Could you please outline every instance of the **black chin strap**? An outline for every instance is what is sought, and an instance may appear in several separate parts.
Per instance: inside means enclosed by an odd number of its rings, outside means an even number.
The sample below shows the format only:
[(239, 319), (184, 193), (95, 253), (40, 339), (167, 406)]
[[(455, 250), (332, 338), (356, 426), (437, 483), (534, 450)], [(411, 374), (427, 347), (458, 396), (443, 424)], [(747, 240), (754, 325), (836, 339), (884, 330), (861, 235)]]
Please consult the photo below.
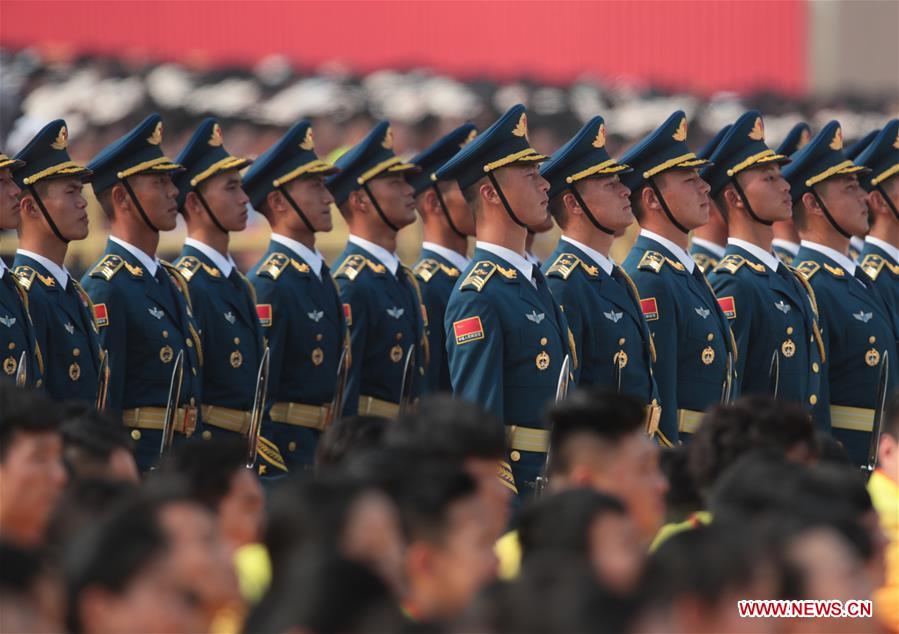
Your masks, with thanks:
[(487, 172), (488, 176), (510, 218), (518, 225), (527, 229), (527, 225), (520, 220), (518, 218), (513, 211), (507, 200), (494, 175), (492, 172)]
[(773, 226), (774, 221), (765, 220), (761, 218), (754, 212), (744, 191), (737, 181), (736, 176), (730, 180), (742, 200), (746, 210), (753, 220), (765, 226)]
[(809, 188), (822, 210), (829, 223), (845, 238), (851, 240), (852, 234), (844, 230), (835, 220), (827, 208), (824, 202), (813, 186)]
[(301, 219), (309, 231), (314, 234), (315, 230), (312, 224), (296, 202), (288, 192), (285, 186), (280, 186), (279, 190), (293, 209)]
[(53, 220), (49, 214), (35, 188), (33, 185), (29, 185), (29, 190), (38, 207), (51, 229), (59, 240), (65, 244), (69, 244), (70, 240), (65, 238), (61, 233)]
[(595, 217), (579, 193), (575, 185), (573, 183), (570, 188), (571, 193), (573, 194), (577, 202), (593, 225), (602, 232), (610, 235), (614, 235), (614, 231), (601, 224)]
[(228, 232), (223, 226), (213, 212), (205, 199), (197, 187), (194, 192), (204, 208), (212, 220), (215, 226), (223, 233), (227, 234)]
[(688, 234), (689, 230), (680, 223), (673, 215), (659, 189), (653, 180), (649, 179), (647, 182), (654, 192), (664, 212), (672, 225), (684, 234)]
[(401, 229), (394, 224), (386, 217), (377, 200), (369, 188), (367, 184), (363, 184), (362, 187), (371, 201), (377, 213), (382, 221), (391, 229), (397, 233)]
[(880, 184), (874, 186), (884, 199), (890, 208), (894, 215), (897, 220), (899, 220), (899, 210), (888, 195), (887, 193)]
[(128, 182), (127, 179), (122, 179), (121, 182), (134, 203), (140, 215), (147, 226), (156, 233), (159, 233), (159, 229), (151, 222), (143, 209), (141, 204), (138, 198)]
[(438, 185), (434, 183), (433, 187), (437, 199), (445, 217), (449, 227), (459, 238), (467, 239), (467, 236), (458, 230), (451, 218), (449, 211)]

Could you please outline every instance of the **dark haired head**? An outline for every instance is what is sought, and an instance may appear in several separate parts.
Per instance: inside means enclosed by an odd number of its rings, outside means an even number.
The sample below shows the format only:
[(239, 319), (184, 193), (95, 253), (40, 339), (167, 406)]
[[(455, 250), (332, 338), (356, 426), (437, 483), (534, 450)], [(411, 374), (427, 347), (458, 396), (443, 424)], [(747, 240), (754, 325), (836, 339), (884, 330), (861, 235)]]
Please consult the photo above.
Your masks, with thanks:
[(349, 456), (363, 453), (368, 450), (377, 448), (382, 445), (382, 438), (391, 421), (383, 417), (356, 415), (337, 419), (325, 431), (319, 439), (315, 455), (316, 472), (340, 466)]
[(13, 441), (17, 434), (35, 434), (49, 432), (57, 432), (59, 428), (58, 406), (37, 390), (18, 388), (11, 382), (3, 381), (0, 385), (0, 441), (0, 462), (5, 458)]
[(219, 504), (228, 494), (232, 486), (232, 477), (246, 469), (246, 441), (235, 438), (215, 438), (209, 441), (201, 440), (193, 440), (172, 448), (162, 461), (156, 473), (157, 477), (173, 476), (181, 480), (193, 498), (213, 511), (218, 512)]
[[(61, 427), (63, 442), (63, 458), (71, 477), (82, 478), (101, 477), (107, 474), (114, 452), (118, 451), (131, 453), (133, 443), (125, 427), (117, 423), (109, 417), (92, 409), (86, 409), (74, 416), (67, 416)], [(133, 476), (138, 477), (136, 465)]]

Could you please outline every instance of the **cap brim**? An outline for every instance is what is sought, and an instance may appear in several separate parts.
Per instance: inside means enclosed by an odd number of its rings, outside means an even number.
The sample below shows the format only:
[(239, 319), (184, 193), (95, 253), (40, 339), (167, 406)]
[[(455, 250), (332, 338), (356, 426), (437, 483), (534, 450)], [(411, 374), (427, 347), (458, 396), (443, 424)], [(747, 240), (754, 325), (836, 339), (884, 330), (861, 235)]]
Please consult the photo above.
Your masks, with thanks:
[(0, 169), (9, 169), (12, 171), (24, 166), (26, 163), (20, 160), (12, 158), (7, 158), (0, 161)]
[(326, 176), (335, 174), (341, 171), (337, 166), (320, 159), (316, 159), (298, 167), (287, 173), (277, 177), (272, 181), (273, 187), (279, 187), (297, 178), (305, 176), (316, 175)]
[(191, 187), (195, 187), (202, 182), (219, 173), (234, 171), (242, 169), (252, 163), (252, 159), (240, 157), (229, 156), (213, 164), (203, 171), (191, 178), (190, 183)]

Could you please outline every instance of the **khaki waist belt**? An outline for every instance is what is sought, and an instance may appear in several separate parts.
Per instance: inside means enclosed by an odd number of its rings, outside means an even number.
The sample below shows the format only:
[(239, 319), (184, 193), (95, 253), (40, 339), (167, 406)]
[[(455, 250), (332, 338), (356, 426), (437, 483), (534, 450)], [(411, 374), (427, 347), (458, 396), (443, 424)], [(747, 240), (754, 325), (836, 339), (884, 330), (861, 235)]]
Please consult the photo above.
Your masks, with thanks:
[[(133, 428), (159, 430), (163, 430), (166, 409), (162, 407), (141, 407), (122, 411), (122, 418), (124, 425)], [(197, 408), (193, 406), (185, 407), (177, 408), (174, 418), (174, 430), (188, 437), (195, 432), (197, 420)]]
[(328, 423), (330, 415), (330, 405), (310, 405), (293, 402), (277, 402), (270, 409), (270, 419), (275, 422), (310, 428), (323, 431)]
[(678, 409), (677, 413), (678, 431), (686, 433), (695, 434), (699, 427), (701, 420), (705, 413), (701, 411), (690, 410), (686, 409)]
[(244, 435), (248, 434), (250, 423), (250, 411), (227, 408), (219, 406), (209, 405), (204, 405), (201, 406), (202, 417), (204, 424), (210, 424), (216, 427)]
[(515, 425), (507, 425), (506, 432), (507, 443), (510, 449), (524, 451), (547, 453), (550, 442), (550, 430), (523, 427)]
[(363, 415), (368, 415), (381, 416), (387, 418), (397, 418), (399, 413), (399, 405), (392, 402), (375, 398), (375, 397), (363, 395), (359, 397), (358, 408), (358, 414)]
[(873, 432), (873, 428), (875, 409), (845, 406), (831, 405), (830, 410), (832, 428), (837, 429), (865, 432)]

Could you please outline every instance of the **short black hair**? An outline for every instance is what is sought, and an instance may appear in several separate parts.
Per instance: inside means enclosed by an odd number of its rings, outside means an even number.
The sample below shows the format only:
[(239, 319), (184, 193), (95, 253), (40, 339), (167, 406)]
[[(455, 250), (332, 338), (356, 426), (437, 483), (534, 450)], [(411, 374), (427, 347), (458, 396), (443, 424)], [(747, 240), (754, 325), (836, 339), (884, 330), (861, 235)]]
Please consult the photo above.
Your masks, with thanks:
[(109, 461), (113, 452), (119, 450), (132, 451), (133, 443), (127, 430), (123, 425), (117, 423), (110, 417), (91, 408), (73, 414), (67, 413), (60, 429), (63, 441), (63, 458), (70, 475), (76, 477), (105, 466)]
[(631, 205), (632, 213), (639, 224), (645, 215), (645, 210), (642, 201), (642, 191), (650, 185), (643, 183), (632, 190), (629, 198)]
[(158, 471), (160, 475), (173, 475), (182, 479), (192, 498), (217, 513), (219, 505), (231, 490), (233, 476), (246, 469), (247, 455), (247, 445), (245, 439), (225, 437), (208, 440), (191, 440), (171, 449), (161, 462)]
[(28, 388), (18, 388), (10, 381), (1, 381), (0, 386), (0, 462), (4, 459), (16, 435), (20, 433), (31, 434), (50, 432), (59, 432), (59, 415), (58, 406), (41, 392)]
[(69, 542), (85, 528), (94, 524), (98, 518), (106, 516), (136, 494), (139, 490), (135, 485), (122, 481), (103, 479), (74, 479), (63, 492), (50, 518), (46, 531), (47, 549), (61, 554)]
[(553, 450), (550, 467), (551, 472), (566, 471), (569, 467), (565, 455), (565, 448), (571, 438), (585, 433), (610, 445), (616, 445), (626, 437), (643, 430), (645, 414), (643, 405), (633, 397), (602, 388), (586, 388), (574, 391), (563, 401), (550, 407), (548, 417), (552, 424), (551, 443)]
[(675, 447), (661, 448), (659, 456), (659, 467), (669, 483), (669, 487), (665, 497), (668, 522), (680, 522), (686, 520), (692, 513), (705, 509), (705, 503), (694, 482), (688, 463), (690, 445), (680, 445)]
[(459, 466), (443, 462), (424, 459), (416, 462), (401, 486), (398, 507), (402, 526), (408, 541), (422, 541), (434, 544), (442, 544), (451, 528), (448, 523), (449, 515), (452, 506), (463, 500), (477, 495), (477, 486), (472, 477)]
[(483, 178), (461, 190), (464, 199), (469, 206), (473, 213), (477, 213), (481, 211), (482, 205), (480, 190), (481, 185), (485, 182)]
[(550, 198), (548, 206), (550, 213), (560, 228), (564, 229), (568, 219), (568, 212), (564, 202), (564, 195), (569, 190), (565, 190)]
[(888, 434), (899, 442), (899, 388), (893, 390), (888, 399), (884, 412), (883, 425), (881, 431), (882, 434)]
[(0, 541), (0, 595), (7, 596), (25, 596), (32, 592), (37, 581), (43, 570), (44, 564), (38, 551), (17, 546), (5, 541)]
[(377, 416), (356, 415), (337, 419), (321, 434), (316, 450), (315, 460), (316, 470), (320, 471), (339, 467), (349, 457), (381, 446), (384, 433), (392, 421), (386, 418)]
[(402, 448), (461, 463), (470, 458), (502, 459), (506, 451), (505, 429), (502, 423), (479, 405), (447, 395), (440, 394), (426, 397), (421, 401), (417, 412), (403, 418), (387, 427), (384, 441), (387, 446)]
[(538, 554), (553, 554), (589, 558), (589, 541), (590, 527), (594, 521), (607, 514), (627, 516), (625, 505), (617, 498), (586, 488), (577, 488), (558, 493), (536, 501), (522, 511), (519, 522), (518, 535), (522, 553), (522, 562), (524, 566)]
[(147, 506), (136, 505), (121, 509), (79, 535), (67, 550), (64, 564), (67, 601), (67, 624), (69, 633), (80, 634), (82, 630), (80, 603), (81, 595), (90, 588), (98, 587), (115, 594), (125, 592), (132, 581), (168, 551), (169, 544), (151, 509)]

